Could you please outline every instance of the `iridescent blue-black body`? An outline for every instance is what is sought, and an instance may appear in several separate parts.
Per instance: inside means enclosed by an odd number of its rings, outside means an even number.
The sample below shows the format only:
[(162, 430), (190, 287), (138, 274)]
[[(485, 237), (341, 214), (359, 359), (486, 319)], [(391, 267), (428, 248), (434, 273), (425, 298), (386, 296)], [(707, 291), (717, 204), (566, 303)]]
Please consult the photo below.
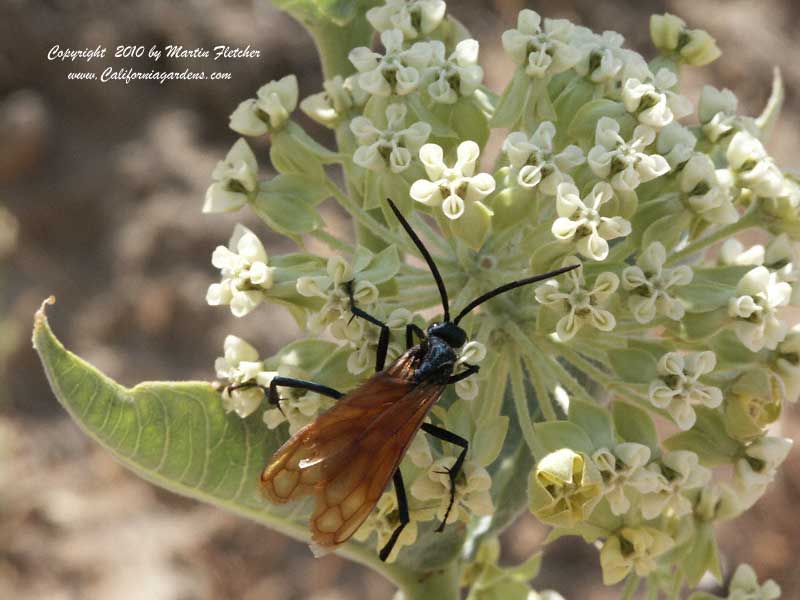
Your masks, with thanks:
[(435, 324), (428, 328), (427, 338), (411, 350), (414, 360), (415, 368), (412, 377), (412, 381), (446, 385), (453, 372), (457, 358), (456, 348), (462, 347), (466, 340), (466, 334), (462, 329), (449, 322)]

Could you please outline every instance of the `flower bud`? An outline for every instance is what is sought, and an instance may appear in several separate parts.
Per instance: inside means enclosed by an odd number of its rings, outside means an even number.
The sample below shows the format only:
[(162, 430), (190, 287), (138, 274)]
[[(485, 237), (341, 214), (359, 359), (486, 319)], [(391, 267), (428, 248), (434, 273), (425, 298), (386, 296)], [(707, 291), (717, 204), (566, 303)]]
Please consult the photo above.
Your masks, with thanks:
[(762, 434), (765, 427), (777, 420), (781, 413), (783, 403), (785, 396), (785, 388), (779, 376), (764, 368), (754, 368), (748, 370), (735, 381), (725, 404), (726, 427), (730, 435), (736, 439), (745, 441), (758, 437)]
[(562, 448), (543, 457), (529, 477), (528, 494), (531, 501), (530, 508), (534, 515), (544, 522), (559, 526), (573, 526), (587, 518), (602, 497), (602, 479), (597, 468), (589, 458), (568, 448)]

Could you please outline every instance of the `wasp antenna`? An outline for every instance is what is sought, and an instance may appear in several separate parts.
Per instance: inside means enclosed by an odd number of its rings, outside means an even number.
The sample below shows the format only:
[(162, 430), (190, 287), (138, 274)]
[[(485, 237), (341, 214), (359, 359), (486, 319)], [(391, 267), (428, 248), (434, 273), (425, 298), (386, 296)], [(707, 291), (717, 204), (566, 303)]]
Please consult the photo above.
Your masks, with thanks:
[(426, 247), (396, 206), (391, 199), (387, 199), (389, 205), (403, 227), (419, 250), (429, 267), (434, 278), (439, 291), (443, 307), (444, 315), (444, 322), (450, 322), (449, 304), (446, 287), (432, 257)]
[(511, 282), (503, 285), (480, 296), (468, 304), (458, 315), (453, 322), (455, 325), (474, 308), (490, 299), (513, 289), (534, 283), (557, 276), (570, 271), (579, 267), (579, 264), (575, 264), (542, 274), (528, 278)]

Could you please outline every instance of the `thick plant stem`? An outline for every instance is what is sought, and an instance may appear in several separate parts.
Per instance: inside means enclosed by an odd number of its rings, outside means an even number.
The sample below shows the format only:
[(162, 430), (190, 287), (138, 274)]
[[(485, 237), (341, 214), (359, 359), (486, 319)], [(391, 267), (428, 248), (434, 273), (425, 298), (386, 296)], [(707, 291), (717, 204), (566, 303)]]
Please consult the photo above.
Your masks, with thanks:
[(723, 240), (744, 230), (758, 225), (758, 213), (755, 203), (739, 220), (734, 223), (724, 226), (713, 233), (690, 244), (680, 251), (670, 256), (666, 262), (667, 265), (672, 265), (717, 242)]
[(444, 568), (426, 572), (421, 572), (405, 578), (400, 584), (404, 600), (458, 600), (460, 596), (460, 566), (457, 561), (451, 563)]
[(311, 33), (318, 50), (324, 79), (331, 79), (337, 75), (344, 77), (356, 71), (348, 58), (348, 53), (353, 47), (368, 46), (372, 35), (372, 30), (364, 15), (356, 16), (347, 26), (339, 26), (332, 22), (326, 21), (321, 21), (306, 25)]

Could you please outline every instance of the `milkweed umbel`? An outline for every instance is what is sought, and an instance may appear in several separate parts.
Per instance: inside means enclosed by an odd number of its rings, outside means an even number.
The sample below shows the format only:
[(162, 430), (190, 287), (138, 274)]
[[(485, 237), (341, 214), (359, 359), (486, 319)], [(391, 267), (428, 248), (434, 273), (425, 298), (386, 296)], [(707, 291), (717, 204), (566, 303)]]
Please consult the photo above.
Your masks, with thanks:
[[(418, 429), (461, 448), (457, 458), (449, 472), (450, 501), (438, 531), (442, 531), (454, 502), (456, 481), (468, 451), (468, 440), (452, 432), (422, 421), (447, 387), (476, 373), (479, 367), (467, 364), (465, 370), (454, 375), (458, 349), (465, 344), (468, 335), (457, 325), (468, 313), (482, 303), (504, 292), (562, 274), (577, 267), (573, 265), (543, 274), (507, 283), (476, 298), (451, 321), (447, 291), (430, 253), (391, 200), (390, 207), (428, 264), (441, 296), (444, 318), (424, 331), (412, 323), (406, 326), (406, 352), (385, 368), (389, 339), (389, 326), (354, 305), (351, 281), (348, 288), (352, 314), (380, 327), (375, 374), (353, 391), (345, 394), (319, 383), (281, 376), (275, 377), (264, 391), (270, 402), (279, 406), (278, 386), (303, 389), (338, 399), (337, 403), (311, 423), (299, 430), (277, 450), (262, 472), (261, 486), (265, 496), (273, 502), (284, 503), (306, 495), (315, 496), (315, 506), (309, 521), (313, 542), (323, 548), (333, 548), (347, 541), (356, 531), (374, 508), (391, 478), (397, 497), (400, 523), (378, 555), (386, 561), (409, 518), (408, 504), (399, 464)], [(231, 388), (256, 387), (256, 384), (241, 384)], [(421, 340), (414, 345), (415, 335)]]

